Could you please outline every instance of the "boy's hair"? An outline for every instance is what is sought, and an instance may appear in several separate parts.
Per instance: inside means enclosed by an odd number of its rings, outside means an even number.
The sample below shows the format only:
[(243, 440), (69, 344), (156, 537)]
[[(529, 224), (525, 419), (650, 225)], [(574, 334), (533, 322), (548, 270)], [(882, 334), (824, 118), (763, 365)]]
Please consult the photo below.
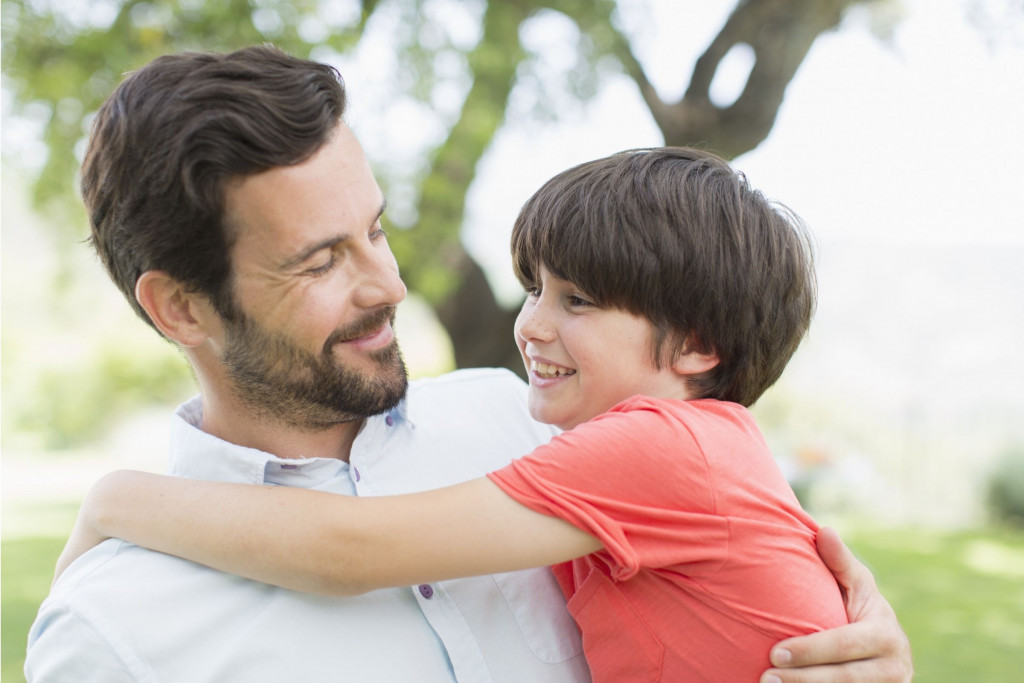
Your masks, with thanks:
[(600, 306), (620, 309), (648, 319), (656, 329), (653, 358), (657, 368), (683, 351), (715, 352), (721, 362), (712, 370), (690, 379), (689, 387), (695, 397), (727, 400), (750, 406), (777, 380), (809, 327), (816, 299), (813, 251), (808, 231), (800, 219), (787, 208), (764, 197), (723, 159), (709, 153), (687, 148), (634, 149), (576, 166), (552, 178), (526, 202), (515, 224), (511, 243), (516, 275), (526, 287), (539, 283), (539, 267), (543, 265), (555, 276), (575, 283)]
[(140, 317), (152, 324), (133, 293), (137, 280), (144, 271), (159, 269), (209, 299), (219, 314), (229, 321), (239, 317), (231, 287), (230, 248), (235, 239), (224, 211), (224, 192), (228, 181), (278, 167), (298, 164), (313, 155), (332, 136), (344, 112), (346, 100), (343, 82), (335, 69), (323, 64), (294, 58), (270, 46), (253, 46), (229, 54), (185, 53), (160, 57), (129, 76), (102, 105), (95, 119), (82, 169), (81, 188), (91, 227), (91, 242), (111, 277)]

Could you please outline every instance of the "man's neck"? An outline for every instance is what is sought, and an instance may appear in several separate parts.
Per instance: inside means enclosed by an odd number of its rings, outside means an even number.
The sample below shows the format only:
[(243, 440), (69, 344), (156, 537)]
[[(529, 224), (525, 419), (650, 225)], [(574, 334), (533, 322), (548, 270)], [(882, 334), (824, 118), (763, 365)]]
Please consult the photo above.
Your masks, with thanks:
[(203, 407), (202, 430), (225, 441), (269, 453), (282, 458), (293, 459), (321, 457), (339, 459), (348, 463), (351, 447), (364, 420), (342, 423), (320, 430), (306, 429), (292, 425), (268, 415), (261, 414), (237, 400), (213, 397), (204, 392), (202, 397)]

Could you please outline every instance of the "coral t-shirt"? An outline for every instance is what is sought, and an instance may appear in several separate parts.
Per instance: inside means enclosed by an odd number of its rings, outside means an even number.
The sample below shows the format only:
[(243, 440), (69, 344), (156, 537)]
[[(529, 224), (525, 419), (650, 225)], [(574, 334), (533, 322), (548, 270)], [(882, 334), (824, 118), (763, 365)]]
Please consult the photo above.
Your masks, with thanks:
[(600, 539), (605, 549), (552, 568), (582, 632), (585, 652), (596, 683), (631, 681), (754, 681), (769, 666), (768, 651), (778, 640), (848, 623), (839, 588), (815, 549), (816, 524), (798, 503), (748, 410), (737, 404), (712, 400), (677, 401), (638, 396), (563, 434), (489, 477), (510, 496), (536, 511), (564, 519)]

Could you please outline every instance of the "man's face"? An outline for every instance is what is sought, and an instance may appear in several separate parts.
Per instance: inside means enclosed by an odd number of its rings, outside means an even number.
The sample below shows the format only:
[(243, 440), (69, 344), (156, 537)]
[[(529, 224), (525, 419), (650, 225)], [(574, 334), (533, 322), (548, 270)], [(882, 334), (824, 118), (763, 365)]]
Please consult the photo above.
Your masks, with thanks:
[(219, 353), (234, 393), (250, 407), (293, 426), (316, 430), (386, 411), (403, 399), (408, 380), (392, 327), (395, 308), (407, 293), (379, 222), (385, 204), (357, 140), (343, 123), (334, 135), (313, 157), (298, 165), (273, 169), (230, 184), (226, 191), (226, 211), (236, 238), (232, 250), (233, 294), (239, 314), (234, 322), (225, 321), (225, 337)]

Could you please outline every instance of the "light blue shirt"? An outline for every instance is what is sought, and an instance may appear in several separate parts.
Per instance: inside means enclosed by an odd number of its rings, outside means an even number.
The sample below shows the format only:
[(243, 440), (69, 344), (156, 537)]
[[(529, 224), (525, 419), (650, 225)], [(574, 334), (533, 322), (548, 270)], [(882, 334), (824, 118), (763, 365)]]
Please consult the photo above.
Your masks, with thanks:
[[(29, 637), (25, 674), (30, 683), (144, 682), (178, 683), (367, 681), (433, 683), (469, 682), (554, 683), (589, 681), (578, 632), (550, 571), (543, 569), (376, 591), (353, 598), (311, 596), (243, 579), (116, 540), (108, 540), (71, 564), (42, 605)], [(551, 438), (552, 430), (529, 419), (523, 383), (505, 370), (471, 370), (412, 383), (407, 400), (392, 412), (367, 420), (352, 448), (349, 463), (333, 459), (288, 460), (220, 440), (200, 430), (201, 404), (197, 398), (179, 407), (172, 425), (170, 473), (182, 477), (317, 489), (348, 495), (387, 495), (440, 487), (484, 475)]]

